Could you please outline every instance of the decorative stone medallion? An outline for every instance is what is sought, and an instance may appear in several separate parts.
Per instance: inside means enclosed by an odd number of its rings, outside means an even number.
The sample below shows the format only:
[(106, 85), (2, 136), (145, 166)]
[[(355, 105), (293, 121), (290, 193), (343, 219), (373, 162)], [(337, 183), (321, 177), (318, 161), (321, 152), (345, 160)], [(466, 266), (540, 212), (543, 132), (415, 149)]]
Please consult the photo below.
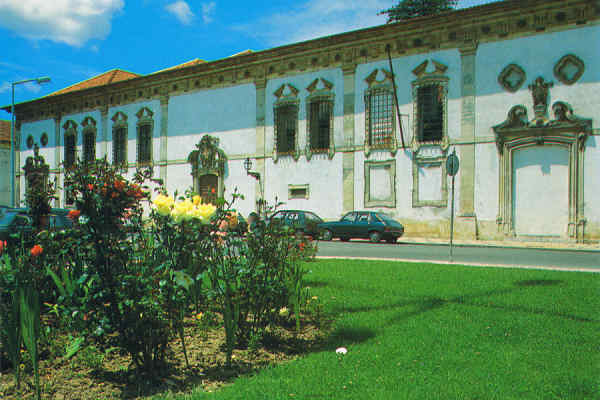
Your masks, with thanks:
[(557, 79), (566, 85), (570, 85), (574, 84), (578, 80), (579, 80), (583, 73), (585, 68), (583, 61), (576, 56), (572, 54), (567, 54), (560, 59), (557, 63), (554, 68), (554, 74)]
[(506, 90), (510, 92), (516, 92), (522, 85), (525, 81), (526, 77), (525, 71), (521, 67), (516, 64), (510, 64), (504, 68), (498, 77), (498, 81), (501, 86)]

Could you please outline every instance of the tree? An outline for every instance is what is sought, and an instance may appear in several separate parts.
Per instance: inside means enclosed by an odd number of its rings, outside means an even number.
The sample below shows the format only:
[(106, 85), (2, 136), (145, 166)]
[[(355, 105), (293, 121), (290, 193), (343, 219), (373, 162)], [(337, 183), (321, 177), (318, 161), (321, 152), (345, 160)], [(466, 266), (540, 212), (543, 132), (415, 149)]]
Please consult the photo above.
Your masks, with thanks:
[(378, 15), (387, 14), (388, 16), (388, 23), (400, 21), (422, 16), (434, 15), (438, 13), (453, 10), (459, 0), (404, 0), (399, 2), (396, 6), (386, 10), (382, 10)]

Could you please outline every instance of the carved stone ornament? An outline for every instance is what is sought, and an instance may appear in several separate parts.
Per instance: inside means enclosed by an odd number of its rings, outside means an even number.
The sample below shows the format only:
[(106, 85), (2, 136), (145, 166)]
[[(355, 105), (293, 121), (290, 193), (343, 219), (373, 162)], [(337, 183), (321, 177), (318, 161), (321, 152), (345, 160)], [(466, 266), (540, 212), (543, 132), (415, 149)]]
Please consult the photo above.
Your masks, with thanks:
[(554, 75), (558, 80), (567, 85), (571, 85), (578, 81), (582, 75), (585, 69), (583, 61), (576, 56), (572, 54), (567, 54), (560, 59), (557, 63), (554, 68)]
[[(36, 142), (33, 147), (34, 149), (34, 156), (30, 156), (26, 158), (25, 166), (23, 168), (25, 175), (25, 179), (27, 184), (26, 188), (27, 192), (35, 191), (36, 192), (46, 190), (48, 184), (49, 166), (45, 161), (44, 157), (39, 154), (40, 147)], [(29, 207), (35, 207), (31, 202), (32, 198), (27, 195), (27, 203)]]
[(425, 60), (425, 61), (415, 68), (412, 72), (419, 79), (421, 79), (433, 76), (443, 76), (448, 68), (447, 66), (439, 62), (432, 60), (431, 61), (434, 66), (434, 70), (430, 72), (427, 72), (427, 68), (429, 64), (429, 60)]
[(498, 82), (503, 88), (509, 92), (516, 92), (522, 85), (525, 81), (526, 77), (525, 71), (521, 67), (516, 64), (510, 64), (504, 68), (498, 77)]
[(543, 77), (539, 76), (541, 77), (536, 78), (533, 84), (529, 85), (529, 89), (531, 90), (532, 94), (534, 108), (534, 112), (536, 119), (536, 124), (539, 125), (543, 124), (545, 122), (547, 115), (548, 101), (549, 93), (549, 89), (553, 86), (553, 82), (545, 82)]
[(285, 98), (294, 97), (294, 98), (298, 95), (299, 91), (299, 90), (292, 85), (290, 84), (282, 84), (274, 93), (278, 100), (280, 100)]
[(192, 151), (189, 155), (187, 160), (192, 166), (192, 176), (196, 177), (208, 174), (213, 174), (222, 177), (225, 170), (226, 157), (224, 152), (219, 147), (219, 139), (205, 134), (196, 146), (196, 150)]

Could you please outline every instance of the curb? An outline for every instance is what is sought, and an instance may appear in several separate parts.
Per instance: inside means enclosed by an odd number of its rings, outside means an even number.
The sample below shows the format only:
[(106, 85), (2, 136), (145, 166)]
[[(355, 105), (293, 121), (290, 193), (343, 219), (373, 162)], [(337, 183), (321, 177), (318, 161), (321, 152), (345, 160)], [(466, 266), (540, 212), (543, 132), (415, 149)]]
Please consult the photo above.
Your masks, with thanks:
[[(475, 243), (453, 242), (453, 247), (485, 247), (496, 248), (519, 249), (541, 250), (550, 251), (570, 251), (596, 253), (600, 252), (600, 248), (582, 248), (560, 247), (544, 247), (530, 242), (521, 244), (507, 243), (508, 244), (490, 243)], [(401, 239), (396, 243), (401, 244), (423, 245), (438, 246), (449, 246), (449, 242), (442, 243), (438, 242), (419, 240), (414, 241)]]

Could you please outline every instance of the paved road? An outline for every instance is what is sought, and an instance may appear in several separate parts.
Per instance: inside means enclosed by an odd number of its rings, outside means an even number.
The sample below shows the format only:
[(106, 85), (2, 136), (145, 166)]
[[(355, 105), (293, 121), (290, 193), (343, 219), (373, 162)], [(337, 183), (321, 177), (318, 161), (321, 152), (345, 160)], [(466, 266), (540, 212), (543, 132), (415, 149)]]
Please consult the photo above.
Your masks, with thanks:
[[(580, 251), (536, 249), (470, 246), (455, 246), (453, 252), (453, 261), (458, 264), (462, 263), (480, 265), (518, 266), (539, 267), (550, 267), (560, 269), (587, 270), (595, 270), (600, 273), (600, 251)], [(317, 256), (332, 257), (356, 257), (413, 260), (449, 262), (449, 247), (445, 245), (433, 244), (429, 245), (419, 244), (374, 244), (364, 241), (342, 242), (335, 240), (330, 242), (319, 241), (319, 248)]]

